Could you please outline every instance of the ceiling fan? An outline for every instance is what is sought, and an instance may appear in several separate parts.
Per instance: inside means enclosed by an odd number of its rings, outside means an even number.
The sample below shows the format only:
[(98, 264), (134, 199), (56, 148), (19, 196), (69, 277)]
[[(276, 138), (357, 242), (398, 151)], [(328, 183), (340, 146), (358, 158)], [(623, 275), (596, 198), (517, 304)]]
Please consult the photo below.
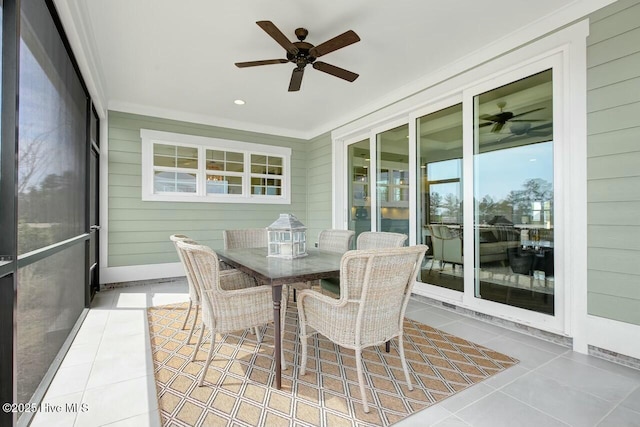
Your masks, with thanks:
[(493, 125), (491, 132), (496, 133), (500, 132), (504, 125), (508, 122), (531, 122), (544, 121), (546, 120), (530, 119), (516, 119), (516, 118), (544, 109), (544, 107), (538, 108), (517, 114), (509, 111), (503, 111), (506, 105), (506, 102), (502, 101), (497, 103), (500, 112), (493, 115), (489, 114), (480, 115), (479, 119), (488, 122), (479, 124), (479, 127), (485, 127), (491, 125)]
[(286, 58), (234, 63), (240, 68), (274, 64), (282, 64), (290, 62), (296, 65), (292, 74), (288, 91), (298, 91), (301, 85), (305, 67), (310, 64), (315, 69), (348, 81), (353, 82), (359, 75), (355, 73), (321, 61), (316, 61), (317, 58), (339, 49), (360, 41), (359, 36), (352, 30), (347, 31), (327, 41), (316, 46), (304, 41), (309, 33), (305, 28), (298, 28), (294, 31), (298, 41), (292, 42), (270, 21), (259, 21), (255, 23), (260, 27), (286, 50)]

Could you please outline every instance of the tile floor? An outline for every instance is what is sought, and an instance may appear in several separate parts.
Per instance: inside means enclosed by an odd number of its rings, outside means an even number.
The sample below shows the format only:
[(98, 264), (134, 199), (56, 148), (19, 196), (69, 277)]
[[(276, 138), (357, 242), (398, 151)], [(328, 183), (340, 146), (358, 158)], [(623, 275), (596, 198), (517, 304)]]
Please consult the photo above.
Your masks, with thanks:
[[(536, 426), (640, 426), (640, 371), (574, 352), (566, 348), (490, 324), (412, 300), (407, 311), (409, 317), (520, 359), (519, 364), (440, 403), (406, 418), (396, 426)], [(153, 376), (153, 367), (148, 344), (148, 334), (145, 307), (188, 301), (186, 281), (175, 281), (103, 291), (96, 296), (89, 313), (45, 396), (45, 402), (53, 406), (79, 404), (77, 411), (39, 412), (33, 420), (31, 426), (161, 426)]]

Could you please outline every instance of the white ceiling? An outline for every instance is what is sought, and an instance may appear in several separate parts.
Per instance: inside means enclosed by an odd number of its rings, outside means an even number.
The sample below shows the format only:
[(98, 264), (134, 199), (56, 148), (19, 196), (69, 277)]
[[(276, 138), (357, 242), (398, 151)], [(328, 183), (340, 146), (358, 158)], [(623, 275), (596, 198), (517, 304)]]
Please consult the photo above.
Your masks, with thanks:
[[(389, 100), (409, 95), (429, 76), (466, 57), (477, 54), (508, 39), (514, 33), (567, 13), (570, 8), (585, 10), (585, 3), (598, 3), (594, 0), (454, 0), (443, 1), (419, 0), (323, 0), (270, 1), (260, 0), (216, 1), (206, 0), (57, 0), (57, 4), (82, 68), (90, 70), (92, 85), (105, 108), (135, 112), (290, 136), (309, 138), (337, 127), (388, 104)], [(361, 74), (355, 82), (350, 83), (307, 66), (300, 92), (287, 92), (288, 84), (294, 65), (290, 63), (238, 69), (234, 62), (283, 58), (286, 52), (254, 22), (269, 19), (291, 40), (295, 41), (294, 29), (301, 26), (309, 30), (307, 41), (317, 45), (349, 29), (354, 30), (361, 38), (360, 42), (323, 56), (323, 61)], [(246, 105), (236, 106), (234, 99), (245, 99)]]

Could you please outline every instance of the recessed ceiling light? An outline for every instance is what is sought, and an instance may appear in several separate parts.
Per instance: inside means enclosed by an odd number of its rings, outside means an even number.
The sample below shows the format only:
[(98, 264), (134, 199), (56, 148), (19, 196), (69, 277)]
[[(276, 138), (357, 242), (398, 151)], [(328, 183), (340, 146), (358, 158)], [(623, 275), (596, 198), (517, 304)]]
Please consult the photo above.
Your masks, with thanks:
[(234, 103), (237, 105), (244, 105), (245, 103), (245, 101), (240, 99), (236, 99), (235, 101), (234, 99)]

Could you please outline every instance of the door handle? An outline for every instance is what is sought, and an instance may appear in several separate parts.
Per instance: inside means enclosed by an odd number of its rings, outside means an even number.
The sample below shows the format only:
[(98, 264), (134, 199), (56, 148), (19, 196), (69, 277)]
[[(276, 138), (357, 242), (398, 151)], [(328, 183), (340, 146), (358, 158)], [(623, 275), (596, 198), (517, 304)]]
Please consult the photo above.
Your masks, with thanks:
[(97, 231), (101, 229), (101, 226), (97, 225), (93, 225), (91, 226), (90, 227), (90, 231)]

